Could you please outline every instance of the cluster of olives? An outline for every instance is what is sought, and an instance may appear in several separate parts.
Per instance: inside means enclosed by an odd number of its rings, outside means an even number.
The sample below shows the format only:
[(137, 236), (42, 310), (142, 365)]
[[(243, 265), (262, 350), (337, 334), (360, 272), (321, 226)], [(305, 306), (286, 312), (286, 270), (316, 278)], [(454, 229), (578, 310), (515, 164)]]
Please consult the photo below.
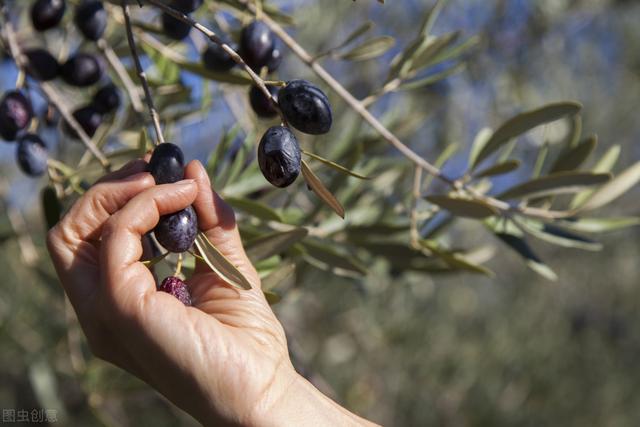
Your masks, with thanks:
[[(317, 135), (326, 133), (330, 130), (332, 122), (332, 111), (327, 97), (322, 90), (305, 80), (291, 80), (281, 90), (279, 86), (267, 86), (268, 90), (276, 102), (288, 124), (302, 132)], [(268, 129), (260, 141), (258, 149), (258, 162), (264, 176), (274, 186), (285, 187), (294, 182), (300, 172), (301, 164), (301, 150), (294, 134), (287, 126), (275, 126)], [(238, 50), (245, 63), (259, 74), (266, 69), (266, 73), (273, 73), (278, 69), (282, 61), (282, 53), (271, 30), (262, 21), (253, 21), (242, 29), (239, 46), (228, 42), (231, 47)], [(219, 45), (211, 43), (202, 54), (202, 61), (208, 69), (218, 72), (227, 72), (235, 66), (235, 62)], [(278, 113), (277, 106), (254, 84), (249, 91), (249, 103), (258, 117), (268, 119), (276, 117)]]
[[(154, 230), (155, 239), (166, 249), (171, 252), (180, 253), (187, 251), (194, 243), (198, 228), (197, 217), (194, 208), (190, 206), (180, 211), (162, 216)], [(174, 183), (184, 179), (184, 157), (181, 149), (175, 144), (166, 142), (157, 146), (153, 152), (148, 165), (148, 169), (157, 185)]]

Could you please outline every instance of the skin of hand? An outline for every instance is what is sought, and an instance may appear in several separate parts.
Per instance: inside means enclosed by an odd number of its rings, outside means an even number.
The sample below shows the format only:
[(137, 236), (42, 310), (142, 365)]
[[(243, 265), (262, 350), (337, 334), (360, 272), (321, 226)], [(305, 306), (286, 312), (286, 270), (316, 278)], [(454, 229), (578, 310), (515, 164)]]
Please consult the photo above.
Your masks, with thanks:
[[(137, 160), (102, 178), (83, 195), (47, 236), (47, 245), (56, 270), (94, 354), (142, 379), (178, 406), (206, 425), (280, 426), (327, 425), (364, 425), (368, 423), (347, 411), (323, 395), (296, 372), (290, 361), (284, 331), (264, 297), (257, 272), (247, 257), (241, 242), (233, 211), (212, 189), (207, 173), (199, 162), (193, 160), (185, 169), (185, 180), (174, 184), (156, 185), (146, 169), (146, 160)], [(155, 279), (148, 268), (140, 262), (143, 251), (142, 236), (153, 229), (161, 216), (183, 209), (192, 204), (197, 213), (199, 229), (252, 282), (253, 290), (240, 291), (228, 286), (204, 264), (197, 263), (194, 274), (187, 282), (194, 306), (186, 307), (170, 294), (156, 291)]]

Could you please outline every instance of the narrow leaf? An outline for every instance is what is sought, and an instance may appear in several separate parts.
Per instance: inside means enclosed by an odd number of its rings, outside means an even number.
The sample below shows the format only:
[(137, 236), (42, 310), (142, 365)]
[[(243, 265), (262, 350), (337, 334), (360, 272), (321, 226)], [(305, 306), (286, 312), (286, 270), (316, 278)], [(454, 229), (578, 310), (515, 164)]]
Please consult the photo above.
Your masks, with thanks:
[(558, 278), (555, 272), (549, 267), (535, 254), (526, 241), (514, 235), (506, 233), (495, 233), (498, 238), (523, 258), (527, 266), (540, 275), (551, 281), (556, 281)]
[[(611, 171), (617, 162), (621, 151), (620, 145), (615, 145), (610, 148), (598, 162), (592, 170), (595, 173), (603, 173)], [(595, 190), (589, 189), (591, 190), (586, 190), (576, 195), (571, 202), (570, 207), (573, 209), (583, 204)]]
[(283, 252), (306, 237), (308, 233), (307, 229), (303, 228), (298, 228), (293, 230), (284, 232), (278, 232), (262, 236), (247, 243), (247, 255), (254, 262), (265, 259)]
[(469, 159), (469, 164), (471, 168), (476, 164), (478, 156), (484, 148), (491, 138), (493, 133), (492, 129), (488, 128), (482, 128), (478, 133), (474, 139), (470, 152)]
[(346, 215), (343, 207), (335, 197), (325, 186), (309, 167), (303, 159), (302, 164), (302, 173), (307, 183), (317, 196), (337, 213), (342, 219)]
[(237, 268), (215, 247), (203, 233), (198, 233), (195, 242), (197, 248), (207, 265), (224, 281), (237, 288), (247, 290), (252, 288), (251, 284)]
[(462, 255), (442, 248), (436, 242), (427, 240), (421, 240), (420, 243), (423, 246), (434, 255), (442, 259), (445, 263), (454, 268), (486, 275), (491, 277), (495, 275), (493, 272), (485, 267), (471, 262)]
[(573, 248), (591, 251), (598, 251), (602, 249), (602, 244), (571, 232), (560, 227), (550, 224), (545, 224), (537, 221), (525, 220), (518, 220), (517, 222), (526, 232), (539, 239), (549, 243), (564, 247)]
[(450, 76), (459, 72), (466, 68), (466, 64), (462, 63), (459, 63), (455, 65), (435, 74), (430, 75), (426, 77), (401, 84), (396, 90), (412, 90), (434, 84), (443, 80)]
[(600, 185), (607, 182), (611, 179), (611, 175), (607, 173), (603, 174), (597, 174), (585, 172), (563, 172), (534, 179), (524, 183), (519, 184), (505, 191), (496, 197), (503, 199), (512, 199), (525, 197), (530, 198), (556, 194), (561, 194), (577, 192), (588, 186)]
[(341, 269), (357, 273), (364, 276), (368, 271), (361, 264), (361, 263), (349, 256), (337, 251), (331, 246), (318, 242), (307, 239), (306, 241), (301, 244), (304, 252), (312, 258), (330, 267)]
[(381, 36), (372, 38), (365, 41), (344, 54), (337, 55), (337, 57), (344, 60), (357, 61), (362, 61), (372, 59), (381, 56), (395, 44), (395, 38), (388, 36)]
[(580, 210), (591, 210), (599, 208), (613, 201), (635, 186), (640, 180), (640, 162), (637, 162), (610, 181), (594, 192), (589, 198), (584, 205), (579, 207)]
[(560, 155), (551, 168), (550, 173), (575, 170), (579, 168), (590, 156), (596, 147), (598, 141), (596, 136), (591, 136), (582, 142), (570, 148)]
[(366, 21), (349, 34), (342, 43), (335, 47), (334, 49), (338, 49), (343, 47), (349, 44), (356, 39), (362, 35), (366, 33), (372, 29), (374, 25), (372, 21)]
[(276, 293), (277, 292), (263, 290), (263, 293), (265, 297), (270, 306), (276, 304), (281, 301), (282, 298), (280, 294)]
[(567, 220), (562, 222), (563, 226), (578, 232), (595, 233), (611, 232), (630, 227), (640, 225), (640, 217), (623, 217), (619, 218), (582, 218), (572, 221)]
[(369, 180), (373, 178), (362, 175), (350, 170), (349, 169), (338, 164), (313, 153), (302, 150), (303, 154), (308, 156), (323, 163), (328, 166), (345, 174), (361, 179), (365, 180)]
[(541, 125), (555, 121), (567, 116), (571, 116), (576, 114), (580, 111), (582, 107), (579, 103), (571, 102), (562, 102), (547, 105), (538, 109), (530, 111), (517, 115), (506, 122), (497, 129), (483, 148), (479, 153), (472, 166), (474, 168), (486, 158), (512, 139), (520, 135)]
[(280, 285), (292, 275), (295, 271), (296, 265), (292, 262), (288, 262), (282, 265), (262, 280), (262, 288), (264, 291), (268, 291)]
[(500, 214), (498, 210), (491, 206), (483, 202), (475, 200), (456, 198), (443, 195), (434, 195), (432, 196), (427, 196), (426, 200), (442, 208), (447, 210), (456, 216), (477, 219), (481, 219)]
[(475, 177), (480, 178), (506, 174), (515, 170), (520, 166), (521, 162), (517, 160), (507, 160), (507, 161), (500, 163), (495, 164), (477, 172), (474, 175)]

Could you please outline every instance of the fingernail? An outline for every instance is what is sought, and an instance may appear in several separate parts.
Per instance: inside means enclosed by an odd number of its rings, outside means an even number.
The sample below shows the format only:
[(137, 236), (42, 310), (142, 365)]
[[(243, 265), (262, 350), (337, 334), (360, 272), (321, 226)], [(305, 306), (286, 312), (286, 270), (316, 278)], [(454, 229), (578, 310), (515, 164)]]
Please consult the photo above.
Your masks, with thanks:
[(195, 183), (195, 180), (193, 179), (187, 179), (180, 181), (175, 184), (182, 185), (188, 186), (191, 185)]

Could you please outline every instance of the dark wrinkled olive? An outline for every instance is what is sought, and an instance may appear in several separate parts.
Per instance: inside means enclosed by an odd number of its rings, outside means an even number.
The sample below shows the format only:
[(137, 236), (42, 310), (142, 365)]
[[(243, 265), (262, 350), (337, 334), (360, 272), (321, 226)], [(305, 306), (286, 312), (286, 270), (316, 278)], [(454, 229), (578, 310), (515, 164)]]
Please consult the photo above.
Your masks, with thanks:
[(107, 84), (97, 91), (92, 100), (93, 105), (99, 113), (104, 114), (110, 113), (118, 109), (121, 103), (119, 91), (113, 84)]
[(194, 11), (202, 5), (203, 0), (173, 0), (170, 4), (171, 7), (182, 12), (186, 14), (190, 13)]
[(148, 171), (152, 174), (157, 185), (177, 182), (184, 178), (184, 157), (182, 151), (177, 145), (170, 143), (161, 143), (154, 150), (148, 165)]
[(265, 178), (274, 186), (283, 188), (288, 186), (295, 181), (300, 172), (301, 164), (301, 152), (296, 138), (292, 131), (286, 127), (280, 126), (275, 126), (268, 129), (260, 141), (258, 148), (258, 160), (259, 166)]
[(31, 18), (33, 26), (37, 31), (45, 31), (58, 25), (62, 19), (66, 8), (66, 4), (65, 0), (38, 0), (32, 5), (31, 12)]
[(79, 53), (69, 58), (62, 66), (60, 72), (65, 82), (73, 86), (84, 87), (90, 86), (98, 82), (102, 77), (104, 69), (101, 60), (94, 55), (86, 53)]
[(254, 21), (243, 29), (241, 34), (240, 47), (240, 54), (247, 65), (252, 68), (255, 72), (259, 72), (261, 68), (267, 65), (272, 58), (273, 51), (275, 46), (274, 36), (268, 27), (262, 21)]
[[(206, 68), (213, 71), (222, 72), (228, 71), (235, 66), (235, 62), (228, 53), (223, 50), (218, 44), (210, 43), (202, 55), (202, 61)], [(229, 43), (226, 43), (235, 50), (237, 47)]]
[(167, 215), (161, 216), (159, 221), (154, 230), (154, 234), (158, 242), (166, 249), (170, 252), (177, 253), (181, 253), (187, 251), (194, 243), (198, 230), (198, 223), (196, 214), (193, 208), (190, 206), (180, 211)]
[(47, 168), (48, 153), (46, 145), (38, 135), (30, 133), (21, 137), (18, 142), (17, 151), (17, 162), (19, 167), (26, 175), (34, 177), (40, 176), (44, 174)]
[[(249, 100), (253, 110), (260, 118), (272, 118), (278, 115), (277, 109), (265, 95), (260, 88), (256, 86), (252, 86), (249, 92)], [(267, 88), (277, 103), (277, 98), (279, 90), (279, 87), (273, 86), (267, 86)]]
[(183, 40), (189, 35), (191, 28), (190, 24), (184, 22), (164, 12), (161, 17), (162, 23), (162, 27), (165, 35), (175, 40)]
[(74, 19), (75, 24), (85, 38), (95, 41), (99, 40), (103, 35), (107, 26), (107, 13), (101, 1), (93, 0), (86, 0), (77, 7)]
[(310, 134), (322, 134), (326, 133), (330, 130), (332, 123), (332, 116), (331, 107), (327, 97), (322, 90), (305, 80), (291, 80), (285, 87), (280, 90), (278, 98), (279, 105), (286, 119), (292, 126), (301, 131)]
[(48, 81), (54, 79), (58, 76), (60, 68), (58, 61), (45, 49), (38, 48), (34, 48), (25, 51), (24, 53), (27, 59), (27, 63), (26, 70), (29, 75), (34, 78), (43, 81)]
[(33, 110), (30, 100), (20, 91), (14, 90), (6, 93), (0, 102), (0, 137), (7, 141), (14, 141), (21, 131), (28, 127), (33, 117)]
[[(91, 104), (80, 108), (73, 112), (73, 116), (78, 123), (88, 136), (91, 138), (95, 133), (102, 122), (102, 116)], [(64, 131), (72, 138), (79, 139), (79, 136), (75, 130), (66, 122), (64, 124)]]

